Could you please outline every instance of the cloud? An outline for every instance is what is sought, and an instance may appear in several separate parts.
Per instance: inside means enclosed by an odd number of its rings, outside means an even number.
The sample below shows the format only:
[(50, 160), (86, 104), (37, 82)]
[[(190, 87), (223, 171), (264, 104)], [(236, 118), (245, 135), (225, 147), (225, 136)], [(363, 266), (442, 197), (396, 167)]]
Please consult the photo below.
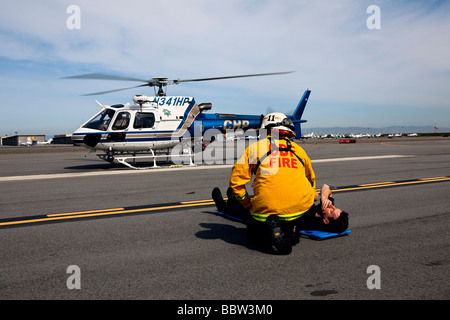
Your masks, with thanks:
[[(5, 60), (24, 61), (53, 66), (54, 78), (80, 73), (103, 72), (145, 78), (164, 76), (171, 78), (191, 78), (295, 70), (293, 75), (181, 85), (168, 91), (191, 95), (193, 90), (206, 94), (220, 107), (227, 107), (229, 112), (239, 112), (243, 102), (251, 112), (260, 112), (268, 106), (292, 108), (306, 87), (313, 89), (309, 106), (370, 106), (422, 108), (426, 107), (447, 108), (450, 95), (447, 88), (450, 78), (450, 22), (447, 17), (450, 11), (450, 3), (443, 1), (316, 1), (235, 0), (219, 1), (190, 0), (152, 1), (145, 0), (115, 1), (98, 0), (64, 1), (49, 0), (45, 1), (17, 0), (2, 3), (0, 13), (0, 56)], [(134, 83), (96, 82), (89, 83), (71, 82), (72, 92), (79, 94), (104, 90), (132, 86)], [(381, 8), (381, 30), (369, 30), (365, 24), (369, 15), (365, 10), (374, 3)], [(81, 11), (81, 30), (69, 30), (66, 25), (68, 5), (77, 4)], [(131, 94), (121, 93), (121, 97), (127, 97)]]

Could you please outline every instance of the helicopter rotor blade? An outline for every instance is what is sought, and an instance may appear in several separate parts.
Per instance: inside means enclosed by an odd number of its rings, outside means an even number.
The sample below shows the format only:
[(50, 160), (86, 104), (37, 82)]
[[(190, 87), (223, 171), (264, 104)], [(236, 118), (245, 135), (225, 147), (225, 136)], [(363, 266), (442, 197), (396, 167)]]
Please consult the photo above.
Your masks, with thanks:
[(145, 84), (141, 85), (130, 87), (118, 89), (111, 90), (99, 92), (93, 93), (85, 94), (81, 95), (83, 96), (100, 95), (115, 92), (125, 90), (136, 88), (140, 87), (149, 86), (148, 84)]
[(174, 82), (173, 83), (177, 84), (183, 82), (203, 81), (217, 80), (224, 79), (237, 78), (250, 77), (263, 76), (276, 75), (293, 73), (295, 71), (287, 71), (289, 72), (285, 72), (265, 73), (258, 74), (240, 75), (234, 76), (214, 77), (210, 78), (190, 79), (179, 80), (181, 79), (174, 80), (170, 80)]
[(141, 85), (130, 87), (124, 88), (105, 91), (93, 93), (85, 94), (82, 96), (98, 95), (110, 93), (125, 90), (141, 87), (147, 86), (152, 87), (158, 87), (161, 92), (163, 87), (168, 85), (177, 84), (184, 82), (192, 82), (205, 81), (248, 77), (265, 76), (285, 74), (293, 73), (295, 71), (289, 71), (285, 72), (263, 73), (258, 74), (238, 75), (234, 76), (212, 77), (208, 78), (188, 79), (170, 79), (163, 77), (158, 77), (147, 80), (129, 77), (119, 76), (99, 73), (95, 73), (79, 75), (64, 77), (61, 79), (79, 79), (102, 80), (108, 80), (129, 81), (133, 81), (144, 82), (146, 83)]
[(112, 75), (97, 73), (90, 73), (92, 74), (87, 74), (71, 76), (64, 77), (61, 79), (82, 79), (103, 80), (111, 80), (130, 81), (149, 82), (152, 80), (146, 80), (129, 77), (127, 77)]

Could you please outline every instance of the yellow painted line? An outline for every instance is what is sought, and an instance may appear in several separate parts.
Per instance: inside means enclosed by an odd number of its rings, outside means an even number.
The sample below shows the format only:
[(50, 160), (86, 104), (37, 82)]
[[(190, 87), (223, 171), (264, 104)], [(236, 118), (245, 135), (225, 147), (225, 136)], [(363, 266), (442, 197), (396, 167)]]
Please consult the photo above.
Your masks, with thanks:
[[(215, 204), (211, 198), (206, 200), (200, 200), (180, 202), (180, 204), (169, 205), (165, 206), (151, 207), (132, 209), (116, 208), (100, 210), (81, 211), (77, 212), (49, 214), (44, 217), (32, 219), (0, 222), (0, 226), (17, 225), (40, 222), (44, 222), (62, 220), (104, 216), (131, 213), (173, 209), (178, 208), (185, 208)], [(431, 178), (424, 178), (419, 180), (399, 182), (384, 182), (360, 185), (358, 186), (333, 190), (333, 192), (370, 189), (395, 186), (443, 181), (450, 181), (450, 177), (435, 177)]]
[(189, 201), (179, 202), (182, 204), (193, 204), (198, 203), (211, 202), (214, 200), (210, 199), (208, 200), (203, 200)]
[(388, 186), (394, 186), (397, 184), (393, 183), (382, 183), (382, 184), (364, 185), (362, 185), (354, 187), (340, 189), (332, 190), (332, 192), (348, 191), (355, 190), (359, 190), (376, 188), (380, 188)]
[(369, 189), (381, 187), (386, 186), (384, 185), (381, 185), (377, 186), (372, 186), (360, 187), (360, 186), (348, 188), (332, 190), (333, 194), (335, 192), (347, 191), (358, 190)]
[(428, 181), (439, 181), (450, 180), (450, 178), (446, 177), (436, 177), (432, 178), (424, 178), (419, 180)]
[(395, 182), (382, 182), (378, 183), (364, 184), (358, 185), (362, 187), (368, 186), (372, 186), (385, 185), (395, 184)]
[(107, 209), (97, 210), (85, 211), (66, 213), (48, 214), (47, 217), (63, 216), (72, 215), (78, 215), (91, 213), (106, 212), (110, 212), (115, 211), (124, 210), (124, 208), (115, 208), (111, 209)]
[(423, 181), (417, 180), (419, 181), (413, 181), (401, 182), (393, 184), (393, 185), (397, 186), (398, 185), (416, 184), (424, 183), (427, 182), (431, 182), (429, 181)]
[(15, 225), (25, 224), (39, 222), (44, 222), (60, 220), (72, 219), (103, 216), (121, 214), (152, 211), (172, 209), (177, 208), (190, 207), (214, 204), (212, 200), (209, 202), (202, 201), (204, 202), (186, 204), (174, 205), (157, 207), (153, 207), (134, 209), (124, 210), (120, 210), (121, 208), (105, 210), (93, 210), (88, 213), (90, 211), (80, 212), (69, 213), (61, 214), (49, 215), (45, 218), (40, 218), (34, 219), (3, 222), (0, 223), (0, 226)]
[(429, 182), (443, 181), (450, 180), (450, 178), (448, 177), (438, 177), (434, 178), (427, 178), (414, 181), (396, 182), (388, 182), (369, 184), (360, 185), (355, 187), (333, 190), (333, 192), (345, 191), (358, 190), (368, 189), (375, 188), (380, 188), (390, 186), (396, 186), (412, 184), (428, 183)]

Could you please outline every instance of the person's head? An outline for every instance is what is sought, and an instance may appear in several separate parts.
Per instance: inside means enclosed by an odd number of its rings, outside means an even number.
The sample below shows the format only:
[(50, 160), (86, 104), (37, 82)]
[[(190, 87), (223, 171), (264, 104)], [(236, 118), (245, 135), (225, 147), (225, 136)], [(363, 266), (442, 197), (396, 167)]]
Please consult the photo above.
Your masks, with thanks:
[(335, 233), (340, 233), (345, 231), (348, 227), (349, 222), (348, 213), (331, 205), (326, 208), (322, 210), (319, 214), (320, 217), (316, 217), (314, 223), (314, 228), (320, 230)]
[(341, 209), (337, 208), (332, 204), (330, 204), (330, 205), (322, 210), (320, 214), (325, 224), (329, 224), (330, 220), (335, 220), (339, 218), (342, 211)]
[(275, 113), (270, 113), (265, 116), (262, 120), (261, 129), (265, 129), (269, 131), (276, 130), (280, 136), (286, 136), (289, 138), (295, 138), (295, 128), (292, 120), (288, 118), (285, 114), (277, 112), (273, 112)]

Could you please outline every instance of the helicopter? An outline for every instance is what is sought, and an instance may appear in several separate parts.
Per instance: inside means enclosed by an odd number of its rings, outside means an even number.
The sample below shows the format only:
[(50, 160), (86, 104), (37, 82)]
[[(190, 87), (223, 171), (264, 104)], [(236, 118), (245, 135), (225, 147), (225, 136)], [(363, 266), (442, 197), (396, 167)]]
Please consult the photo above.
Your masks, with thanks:
[[(148, 86), (155, 88), (155, 96), (135, 95), (132, 103), (105, 105), (96, 100), (102, 109), (78, 128), (72, 135), (73, 144), (85, 147), (91, 152), (104, 151), (97, 156), (110, 163), (117, 162), (134, 169), (144, 169), (135, 165), (137, 160), (153, 159), (153, 166), (144, 168), (157, 168), (156, 158), (168, 158), (168, 150), (181, 145), (182, 152), (178, 156), (188, 158), (189, 165), (193, 165), (191, 148), (189, 143), (193, 140), (195, 145), (201, 144), (202, 150), (206, 147), (202, 140), (203, 134), (210, 129), (214, 129), (218, 132), (225, 134), (231, 130), (238, 130), (259, 129), (264, 115), (245, 115), (218, 113), (213, 114), (205, 113), (213, 108), (211, 103), (197, 103), (193, 97), (183, 96), (167, 96), (164, 90), (167, 85), (177, 84), (194, 81), (205, 81), (236, 78), (278, 75), (292, 73), (284, 72), (266, 73), (195, 79), (170, 79), (163, 77), (157, 77), (147, 80), (128, 77), (96, 73), (64, 77), (66, 79), (116, 80), (144, 82), (137, 86), (85, 94), (83, 96), (100, 95), (118, 91)], [(293, 121), (297, 137), (301, 137), (301, 129), (300, 124), (307, 121), (301, 119), (305, 107), (310, 93), (308, 88), (304, 93), (293, 114), (289, 118)]]

